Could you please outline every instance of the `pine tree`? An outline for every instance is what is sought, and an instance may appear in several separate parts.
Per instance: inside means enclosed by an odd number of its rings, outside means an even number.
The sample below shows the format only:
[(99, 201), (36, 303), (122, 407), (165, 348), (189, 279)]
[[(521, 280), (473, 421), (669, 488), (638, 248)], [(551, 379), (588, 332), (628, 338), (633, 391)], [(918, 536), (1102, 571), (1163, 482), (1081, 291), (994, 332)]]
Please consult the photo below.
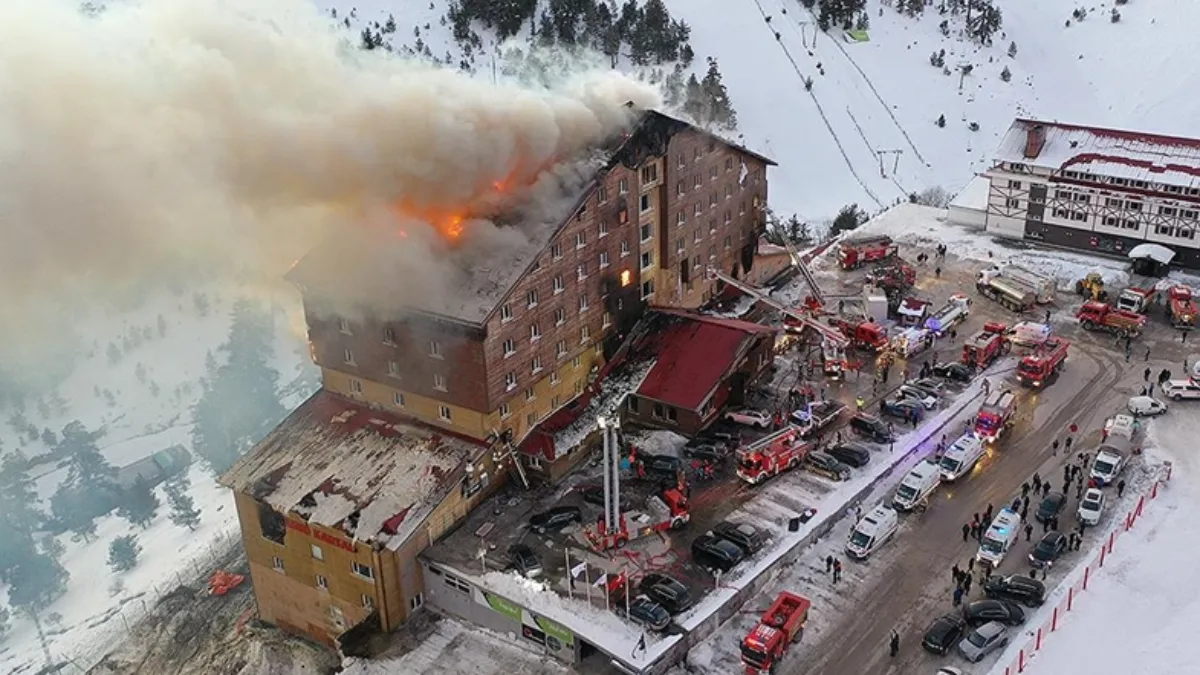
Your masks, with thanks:
[(659, 63), (676, 60), (678, 56), (678, 49), (669, 13), (663, 0), (646, 0), (642, 8), (641, 22), (637, 34), (642, 41), (646, 53), (654, 62)]
[(143, 477), (139, 476), (134, 484), (123, 495), (121, 504), (118, 508), (117, 514), (131, 523), (144, 529), (148, 527), (153, 520), (161, 503), (148, 480)]
[(539, 19), (537, 33), (538, 44), (544, 47), (548, 47), (554, 44), (556, 35), (555, 27), (549, 13), (543, 12)]
[(116, 572), (123, 572), (133, 569), (137, 564), (139, 556), (142, 550), (135, 534), (119, 536), (110, 543), (108, 561), (108, 565)]
[(835, 236), (845, 231), (853, 230), (867, 220), (866, 214), (858, 208), (857, 204), (851, 204), (842, 208), (835, 218), (831, 226), (830, 235)]
[(45, 516), (38, 508), (38, 498), (35, 483), (28, 473), (28, 460), (21, 452), (15, 451), (6, 456), (0, 464), (0, 543), (0, 582), (7, 582), (11, 573), (17, 566), (37, 553), (33, 534), (44, 524)]
[(69, 579), (69, 574), (56, 559), (41, 553), (36, 553), (16, 567), (9, 576), (9, 602), (12, 606), (28, 612), (36, 613), (62, 594)]
[(683, 109), (686, 114), (694, 120), (701, 123), (708, 118), (708, 102), (699, 81), (693, 72), (689, 77), (685, 86)]
[(946, 125), (946, 119), (944, 114), (940, 114), (935, 123), (939, 128), (944, 128)]
[(171, 511), (170, 518), (173, 523), (193, 531), (199, 523), (201, 513), (195, 506), (194, 501), (188, 492), (189, 483), (185, 472), (167, 481), (164, 488)]
[(1010, 82), (1012, 75), (1010, 70), (1006, 65), (1002, 70), (1000, 74), (1001, 79), (1005, 82)]
[(67, 476), (51, 499), (51, 510), (57, 524), (88, 541), (95, 533), (94, 518), (110, 511), (116, 504), (120, 491), (115, 480), (118, 471), (103, 456), (95, 442), (97, 434), (89, 431), (77, 420), (67, 424), (63, 429), (55, 452), (63, 458), (67, 471)]
[(1014, 40), (1010, 44), (1008, 48), (1007, 53), (1010, 58), (1015, 58), (1018, 52), (1017, 46)]
[(0, 605), (0, 641), (1, 643), (9, 629), (10, 614), (6, 606)]
[(968, 9), (967, 32), (981, 44), (990, 45), (992, 36), (1001, 29), (1002, 17), (1000, 10), (994, 6), (990, 0), (969, 0)]
[(721, 129), (732, 131), (737, 129), (737, 118), (727, 91), (722, 81), (722, 77), (716, 59), (709, 57), (708, 62), (708, 70), (701, 84), (703, 94), (708, 103), (708, 123)]

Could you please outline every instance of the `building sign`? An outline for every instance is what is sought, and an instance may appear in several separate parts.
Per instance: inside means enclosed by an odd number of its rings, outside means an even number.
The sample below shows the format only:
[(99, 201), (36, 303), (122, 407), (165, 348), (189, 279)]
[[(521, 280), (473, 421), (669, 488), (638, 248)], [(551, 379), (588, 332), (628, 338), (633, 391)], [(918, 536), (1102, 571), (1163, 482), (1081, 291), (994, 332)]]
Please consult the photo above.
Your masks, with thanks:
[(493, 610), (519, 622), (522, 620), (522, 609), (518, 606), (503, 598), (489, 593), (483, 593), (484, 597), (487, 603)]
[(355, 552), (356, 548), (353, 543), (335, 536), (331, 535), (320, 530), (314, 530), (313, 537), (318, 540), (350, 552)]
[(287, 528), (301, 533), (305, 535), (311, 535), (312, 533), (310, 526), (306, 523), (297, 520), (287, 519), (286, 524)]
[(574, 649), (574, 635), (570, 630), (551, 620), (534, 614), (512, 602), (494, 594), (481, 591), (477, 587), (473, 587), (474, 591), (473, 596), (478, 603), (488, 606), (494, 611), (522, 625), (521, 633), (524, 638), (544, 645), (549, 649), (556, 652), (566, 649)]

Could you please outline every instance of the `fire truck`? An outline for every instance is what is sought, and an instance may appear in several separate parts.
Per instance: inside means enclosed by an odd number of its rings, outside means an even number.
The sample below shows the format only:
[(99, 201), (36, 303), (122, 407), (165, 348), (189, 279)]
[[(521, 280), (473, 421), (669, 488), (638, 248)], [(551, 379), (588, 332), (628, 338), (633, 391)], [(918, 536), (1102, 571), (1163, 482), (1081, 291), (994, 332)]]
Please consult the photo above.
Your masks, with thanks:
[(996, 270), (985, 270), (978, 273), (976, 284), (977, 290), (986, 297), (1015, 312), (1022, 312), (1027, 311), (1035, 306), (1037, 302), (1036, 291), (1018, 280), (1001, 276)]
[(843, 270), (853, 270), (865, 264), (877, 263), (892, 258), (898, 254), (898, 247), (888, 235), (873, 235), (846, 239), (839, 244), (838, 255), (839, 263)]
[(1059, 337), (1051, 337), (1039, 346), (1035, 352), (1022, 358), (1017, 369), (1017, 376), (1021, 384), (1035, 388), (1044, 386), (1061, 371), (1067, 358), (1069, 342)]
[(982, 330), (969, 337), (963, 347), (961, 362), (965, 365), (979, 369), (987, 368), (998, 358), (1010, 352), (1011, 345), (1006, 336), (1007, 328), (1004, 324), (994, 323), (986, 323)]
[(837, 328), (855, 347), (875, 352), (880, 351), (888, 346), (889, 341), (884, 327), (871, 321), (850, 321), (837, 318), (830, 319), (830, 324)]
[(938, 337), (942, 337), (958, 325), (962, 323), (969, 317), (971, 301), (965, 294), (957, 293), (950, 297), (946, 304), (925, 320), (925, 327), (934, 332)]
[(795, 426), (801, 438), (806, 439), (811, 438), (836, 420), (846, 408), (845, 404), (835, 400), (813, 401), (803, 408), (792, 413), (790, 417), (790, 423)]
[(628, 542), (650, 535), (681, 528), (690, 521), (690, 512), (685, 481), (681, 478), (678, 483), (662, 490), (660, 494), (650, 496), (646, 501), (646, 509), (642, 511), (621, 512), (619, 518), (617, 527), (607, 531), (603, 518), (600, 520), (595, 530), (584, 528), (585, 535), (592, 548), (598, 552), (624, 547)]
[(1136, 336), (1141, 332), (1147, 321), (1144, 315), (1139, 314), (1114, 308), (1108, 304), (1096, 301), (1090, 301), (1083, 304), (1076, 314), (1082, 328), (1089, 331), (1103, 331), (1113, 333), (1120, 337)]
[(1191, 329), (1195, 327), (1198, 310), (1192, 298), (1192, 291), (1188, 286), (1172, 286), (1168, 292), (1168, 299), (1167, 310), (1172, 326), (1179, 329)]
[(997, 440), (1013, 421), (1016, 409), (1016, 395), (1007, 389), (1002, 391), (993, 391), (988, 395), (977, 416), (974, 429), (975, 436), (984, 442), (989, 442)]
[(1158, 291), (1152, 288), (1129, 287), (1121, 291), (1116, 303), (1117, 309), (1138, 314), (1146, 314), (1156, 301)]
[(810, 449), (811, 444), (801, 440), (799, 429), (790, 426), (739, 448), (736, 454), (738, 477), (754, 486), (778, 474), (796, 468), (801, 462)]
[(806, 622), (811, 605), (811, 601), (804, 597), (784, 590), (775, 600), (744, 640), (741, 647), (741, 653), (746, 675), (758, 675), (765, 672), (774, 672), (776, 664), (787, 652), (791, 644), (798, 640)]

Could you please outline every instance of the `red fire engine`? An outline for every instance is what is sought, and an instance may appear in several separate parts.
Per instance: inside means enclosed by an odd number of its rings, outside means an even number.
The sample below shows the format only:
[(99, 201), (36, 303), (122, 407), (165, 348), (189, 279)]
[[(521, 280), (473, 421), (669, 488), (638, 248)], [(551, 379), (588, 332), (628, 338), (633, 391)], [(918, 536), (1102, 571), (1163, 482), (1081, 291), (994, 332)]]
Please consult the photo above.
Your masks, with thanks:
[(690, 521), (690, 514), (685, 481), (681, 478), (676, 485), (663, 490), (660, 495), (651, 496), (647, 501), (647, 509), (643, 512), (620, 513), (617, 529), (607, 530), (603, 518), (599, 521), (595, 530), (584, 529), (585, 535), (593, 549), (600, 552), (615, 548), (621, 548), (630, 541), (646, 536), (682, 527)]
[(776, 664), (786, 653), (792, 643), (798, 639), (805, 625), (812, 602), (804, 597), (784, 590), (776, 599), (761, 618), (759, 623), (751, 630), (742, 643), (741, 652), (746, 675), (757, 675), (763, 672), (773, 672)]
[(742, 447), (736, 453), (738, 477), (751, 484), (759, 484), (771, 477), (783, 472), (798, 467), (812, 445), (802, 441), (796, 428), (790, 425), (788, 427)]
[(1108, 304), (1096, 301), (1090, 301), (1083, 304), (1076, 314), (1082, 328), (1088, 331), (1103, 331), (1115, 334), (1119, 337), (1130, 337), (1139, 335), (1146, 324), (1147, 320), (1144, 315), (1114, 308)]
[(890, 258), (898, 254), (898, 247), (888, 235), (874, 235), (873, 236), (857, 237), (845, 240), (839, 244), (838, 257), (839, 263), (844, 270), (853, 270), (865, 264), (880, 262)]
[(1065, 363), (1068, 353), (1069, 341), (1059, 337), (1051, 337), (1043, 343), (1031, 354), (1024, 357), (1019, 364), (1017, 370), (1018, 380), (1024, 385), (1038, 388), (1048, 384), (1050, 379), (1060, 371)]
[(1169, 290), (1167, 310), (1172, 326), (1179, 329), (1190, 329), (1195, 327), (1198, 310), (1196, 305), (1192, 298), (1192, 290), (1186, 286), (1174, 286)]
[(1004, 390), (990, 392), (976, 417), (974, 432), (977, 438), (985, 442), (991, 442), (999, 438), (1012, 422), (1016, 411), (1016, 398), (1012, 391)]
[(854, 346), (876, 352), (888, 347), (889, 341), (884, 327), (871, 321), (849, 321), (836, 318), (832, 318), (828, 321), (837, 328)]
[(990, 366), (997, 358), (1008, 353), (1011, 349), (1011, 343), (1006, 339), (1007, 328), (1004, 324), (989, 322), (984, 325), (983, 329), (970, 337), (964, 345), (961, 360), (963, 364), (980, 369)]

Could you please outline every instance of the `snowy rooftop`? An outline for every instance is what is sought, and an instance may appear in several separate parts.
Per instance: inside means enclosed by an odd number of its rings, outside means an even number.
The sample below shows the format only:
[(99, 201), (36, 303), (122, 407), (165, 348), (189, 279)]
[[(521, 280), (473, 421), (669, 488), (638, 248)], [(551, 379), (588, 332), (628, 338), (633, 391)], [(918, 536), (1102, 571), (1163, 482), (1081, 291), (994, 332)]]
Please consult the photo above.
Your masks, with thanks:
[[(1016, 119), (1001, 141), (994, 159), (999, 162), (1012, 162), (1171, 185), (1200, 188), (1200, 140), (1110, 129)], [(1025, 158), (1026, 143), (1029, 129), (1040, 123), (1045, 131), (1045, 144), (1036, 158)]]
[(456, 482), (464, 464), (483, 451), (483, 447), (399, 422), (396, 418), (352, 403), (321, 390), (306, 401), (256, 447), (225, 474), (220, 481), (232, 489), (252, 495), (282, 513), (296, 513), (312, 523), (342, 529), (357, 541), (388, 541), (390, 548), (398, 547)]
[(954, 197), (950, 204), (951, 208), (980, 209), (986, 209), (990, 186), (990, 179), (982, 175), (977, 175), (969, 182), (967, 186)]

